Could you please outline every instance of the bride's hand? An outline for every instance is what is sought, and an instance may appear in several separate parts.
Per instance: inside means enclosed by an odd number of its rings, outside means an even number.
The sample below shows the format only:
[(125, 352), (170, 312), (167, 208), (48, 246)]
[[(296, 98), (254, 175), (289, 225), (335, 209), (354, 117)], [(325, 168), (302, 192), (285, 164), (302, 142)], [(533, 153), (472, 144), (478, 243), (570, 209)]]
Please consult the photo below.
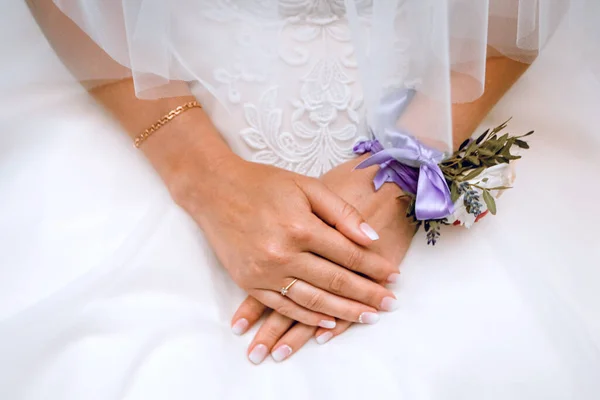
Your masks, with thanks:
[[(405, 217), (406, 203), (398, 198), (402, 193), (396, 185), (385, 185), (376, 193), (373, 188), (372, 179), (377, 169), (373, 167), (369, 169), (352, 171), (354, 167), (361, 159), (356, 159), (341, 165), (322, 177), (322, 181), (342, 198), (357, 208), (370, 222), (380, 234), (380, 240), (369, 246), (394, 265), (399, 265), (408, 249), (414, 233), (414, 228)], [(317, 342), (322, 344), (346, 330), (353, 322), (339, 321), (334, 329), (323, 329), (298, 323), (294, 325), (294, 321), (273, 311), (261, 327), (249, 347), (248, 356), (253, 363), (260, 363), (270, 351), (276, 361), (281, 361), (299, 349), (313, 336), (317, 336)], [(249, 296), (236, 312), (232, 320), (234, 333), (242, 334), (259, 319), (266, 310), (264, 306)], [(398, 275), (394, 275), (387, 280), (394, 283)]]
[[(174, 197), (193, 217), (201, 227), (217, 256), (237, 284), (255, 299), (285, 316), (308, 325), (328, 327), (336, 326), (333, 317), (350, 321), (375, 322), (378, 310), (388, 310), (395, 301), (393, 293), (359, 274), (380, 282), (397, 272), (397, 267), (370, 249), (377, 237), (357, 211), (318, 180), (273, 167), (249, 162), (233, 156), (221, 160), (213, 166), (214, 172), (201, 178), (190, 174), (195, 168), (187, 166), (183, 172), (184, 181)], [(278, 292), (295, 279), (299, 279), (289, 290), (286, 297)]]

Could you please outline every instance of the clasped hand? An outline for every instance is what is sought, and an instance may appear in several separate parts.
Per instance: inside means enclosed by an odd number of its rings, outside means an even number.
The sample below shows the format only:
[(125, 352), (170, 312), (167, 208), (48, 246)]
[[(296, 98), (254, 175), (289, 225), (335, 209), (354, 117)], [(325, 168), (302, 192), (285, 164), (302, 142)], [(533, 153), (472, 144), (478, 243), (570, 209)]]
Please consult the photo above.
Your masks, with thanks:
[[(218, 258), (236, 283), (258, 302), (288, 318), (306, 325), (333, 328), (337, 320), (371, 322), (375, 321), (379, 310), (391, 310), (395, 302), (394, 294), (380, 284), (392, 279), (398, 271), (396, 265), (372, 249), (378, 238), (374, 230), (367, 224), (356, 208), (336, 194), (324, 182), (274, 167), (248, 162), (234, 156), (220, 161), (215, 169), (228, 172), (201, 177), (187, 176), (188, 185), (176, 199), (200, 225)], [(279, 291), (295, 279), (299, 279), (284, 297)]]

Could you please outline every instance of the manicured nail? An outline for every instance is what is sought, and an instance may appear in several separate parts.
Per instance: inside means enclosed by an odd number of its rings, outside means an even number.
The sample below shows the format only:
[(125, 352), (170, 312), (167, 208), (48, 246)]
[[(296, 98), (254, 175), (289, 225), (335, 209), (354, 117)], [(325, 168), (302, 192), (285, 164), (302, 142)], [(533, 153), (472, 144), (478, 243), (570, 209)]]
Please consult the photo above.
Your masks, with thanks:
[(251, 362), (255, 364), (259, 364), (264, 360), (268, 353), (268, 350), (266, 346), (262, 344), (259, 344), (255, 346), (251, 352), (248, 357)]
[(363, 312), (359, 317), (358, 322), (362, 324), (374, 324), (378, 322), (379, 320), (379, 316), (377, 313), (369, 312)]
[(393, 273), (389, 275), (386, 282), (394, 284), (398, 282), (400, 275), (399, 273)]
[(321, 320), (318, 325), (320, 327), (328, 329), (332, 329), (335, 328), (336, 324), (336, 322), (335, 321), (327, 320)]
[(242, 319), (237, 320), (231, 329), (234, 334), (239, 336), (246, 332), (248, 328), (249, 324), (248, 320), (244, 318), (240, 318)]
[(374, 241), (378, 240), (379, 236), (376, 232), (371, 226), (364, 222), (359, 225), (359, 226), (362, 232), (370, 239)]
[(399, 305), (399, 303), (397, 299), (390, 297), (384, 297), (381, 303), (380, 308), (385, 311), (393, 311), (397, 309)]
[(318, 344), (323, 344), (327, 342), (333, 337), (333, 333), (331, 332), (326, 332), (316, 337), (316, 340)]
[(292, 348), (287, 345), (283, 345), (279, 347), (274, 351), (271, 354), (274, 360), (277, 362), (283, 361), (285, 359), (292, 353)]

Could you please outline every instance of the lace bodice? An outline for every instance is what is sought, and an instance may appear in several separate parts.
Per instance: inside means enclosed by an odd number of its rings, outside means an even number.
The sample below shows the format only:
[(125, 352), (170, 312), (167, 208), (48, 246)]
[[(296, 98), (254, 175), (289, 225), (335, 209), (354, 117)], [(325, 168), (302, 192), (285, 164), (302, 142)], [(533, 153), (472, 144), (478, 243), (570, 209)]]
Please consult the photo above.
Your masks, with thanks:
[[(234, 40), (236, 56), (233, 63), (219, 66), (212, 71), (217, 90), (226, 91), (226, 105), (217, 104), (212, 113), (213, 121), (236, 152), (253, 161), (274, 165), (303, 174), (319, 176), (335, 166), (353, 157), (352, 148), (356, 141), (364, 138), (364, 130), (360, 130), (364, 105), (353, 46), (342, 0), (279, 0), (279, 13), (285, 17), (279, 31), (279, 45), (276, 53), (270, 55), (272, 75), (267, 78), (261, 65), (256, 66), (246, 62), (245, 54), (262, 50), (252, 33), (251, 26), (239, 29), (239, 37)], [(221, 14), (210, 16), (215, 19), (236, 20), (245, 25), (244, 11), (223, 0)], [(255, 0), (253, 13), (260, 9), (261, 0)], [(359, 6), (368, 8), (369, 2), (365, 0)], [(203, 95), (201, 89), (198, 94), (202, 101)]]

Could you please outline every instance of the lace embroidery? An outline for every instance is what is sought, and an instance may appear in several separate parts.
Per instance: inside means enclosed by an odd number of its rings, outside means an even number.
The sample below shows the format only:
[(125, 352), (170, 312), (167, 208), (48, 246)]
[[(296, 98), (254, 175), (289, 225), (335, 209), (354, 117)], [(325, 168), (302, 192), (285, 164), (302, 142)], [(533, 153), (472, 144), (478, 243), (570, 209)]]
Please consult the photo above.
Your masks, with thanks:
[[(356, 64), (348, 24), (344, 17), (345, 11), (344, 0), (279, 0), (279, 15), (286, 17), (278, 30), (281, 45), (279, 53), (257, 58), (271, 60), (272, 64), (282, 68), (291, 76), (303, 76), (297, 88), (293, 89), (297, 97), (283, 104), (278, 95), (284, 82), (273, 81), (270, 85), (265, 83), (270, 72), (247, 61), (253, 58), (251, 52), (262, 51), (260, 44), (254, 41), (251, 29), (241, 29), (245, 33), (236, 40), (239, 49), (234, 50), (237, 60), (236, 64), (213, 70), (214, 79), (227, 89), (229, 103), (243, 104), (245, 120), (248, 126), (240, 131), (241, 137), (250, 148), (256, 152), (250, 157), (253, 161), (269, 164), (311, 176), (319, 176), (336, 166), (354, 157), (352, 148), (357, 139), (357, 135), (363, 104), (360, 88), (355, 82)], [(257, 85), (268, 85), (257, 101), (244, 101), (244, 96), (255, 93)], [(226, 12), (237, 14), (236, 20), (243, 24), (247, 10), (230, 9)], [(363, 12), (371, 6), (371, 0), (357, 0), (357, 7)], [(287, 88), (296, 86), (290, 82)], [(225, 8), (227, 0), (222, 0)]]
[[(281, 132), (283, 110), (277, 106), (277, 87), (270, 88), (263, 95), (258, 106), (248, 103), (244, 105), (245, 118), (250, 127), (242, 130), (241, 134), (246, 143), (257, 152), (252, 156), (253, 161), (269, 164), (311, 176), (319, 176), (335, 166), (353, 157), (352, 148), (356, 140), (357, 126), (359, 119), (358, 109), (362, 106), (362, 98), (354, 98), (353, 93), (349, 86), (352, 81), (343, 71), (338, 60), (320, 60), (311, 71), (302, 81), (301, 96), (292, 103), (295, 109), (292, 115), (292, 132)], [(337, 118), (339, 113), (345, 113), (348, 123), (340, 123)]]

